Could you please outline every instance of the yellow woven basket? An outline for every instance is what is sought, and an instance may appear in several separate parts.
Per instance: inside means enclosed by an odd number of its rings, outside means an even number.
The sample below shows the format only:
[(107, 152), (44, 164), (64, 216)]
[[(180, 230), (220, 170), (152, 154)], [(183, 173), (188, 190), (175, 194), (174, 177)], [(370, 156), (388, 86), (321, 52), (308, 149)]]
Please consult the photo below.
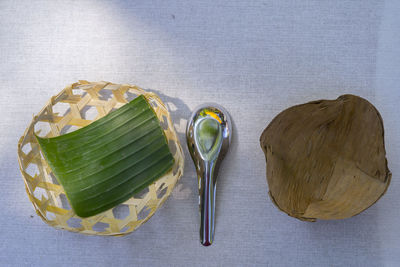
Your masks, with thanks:
[[(35, 116), (18, 143), (18, 157), (20, 169), (25, 183), (27, 193), (38, 215), (48, 224), (56, 228), (91, 235), (111, 235), (115, 236), (128, 234), (136, 229), (150, 218), (165, 201), (171, 193), (175, 185), (184, 172), (184, 155), (168, 111), (165, 105), (156, 94), (145, 91), (139, 87), (126, 84), (120, 85), (107, 82), (94, 82), (80, 81), (68, 86), (57, 95), (52, 97), (41, 111)], [(89, 124), (123, 105), (138, 95), (144, 95), (157, 114), (169, 143), (175, 162), (173, 169), (140, 193), (134, 196), (122, 204), (98, 215), (87, 218), (81, 218), (77, 216), (69, 205), (64, 190), (53, 175), (42, 154), (33, 132), (40, 136), (53, 137), (72, 131)]]

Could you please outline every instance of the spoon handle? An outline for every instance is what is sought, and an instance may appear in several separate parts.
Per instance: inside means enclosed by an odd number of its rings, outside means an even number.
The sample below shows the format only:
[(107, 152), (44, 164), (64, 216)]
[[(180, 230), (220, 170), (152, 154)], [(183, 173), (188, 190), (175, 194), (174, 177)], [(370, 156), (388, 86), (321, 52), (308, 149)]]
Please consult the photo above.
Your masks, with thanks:
[(199, 206), (201, 215), (200, 230), (200, 236), (201, 244), (205, 246), (211, 245), (214, 239), (215, 212), (216, 181), (214, 174), (214, 166), (213, 162), (206, 162), (204, 172), (198, 175), (199, 183)]

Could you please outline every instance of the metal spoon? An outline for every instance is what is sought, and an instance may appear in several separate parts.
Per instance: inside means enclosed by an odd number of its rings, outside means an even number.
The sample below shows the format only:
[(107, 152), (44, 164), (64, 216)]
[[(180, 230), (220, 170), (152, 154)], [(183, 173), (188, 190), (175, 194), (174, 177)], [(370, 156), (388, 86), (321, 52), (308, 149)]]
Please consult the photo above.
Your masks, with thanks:
[(199, 190), (199, 209), (201, 217), (200, 228), (200, 238), (202, 245), (207, 246), (211, 245), (214, 239), (215, 209), (216, 181), (220, 165), (228, 150), (231, 138), (232, 128), (229, 115), (225, 109), (217, 104), (209, 103), (197, 107), (193, 113), (187, 125), (186, 134), (188, 148), (195, 165), (197, 173)]

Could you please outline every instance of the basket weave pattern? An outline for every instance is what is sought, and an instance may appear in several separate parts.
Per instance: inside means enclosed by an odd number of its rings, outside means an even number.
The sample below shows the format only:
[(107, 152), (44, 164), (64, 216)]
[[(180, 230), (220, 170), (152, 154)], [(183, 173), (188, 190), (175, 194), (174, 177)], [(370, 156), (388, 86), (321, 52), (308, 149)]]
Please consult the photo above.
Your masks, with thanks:
[[(68, 86), (57, 95), (52, 97), (42, 110), (35, 116), (18, 143), (18, 157), (20, 169), (24, 180), (27, 193), (38, 215), (48, 224), (56, 228), (92, 235), (124, 235), (133, 231), (150, 218), (165, 201), (171, 193), (175, 185), (183, 173), (184, 157), (181, 147), (167, 108), (156, 94), (145, 91), (139, 87), (126, 84), (120, 85), (107, 82), (94, 82), (81, 81)], [(157, 114), (169, 143), (175, 162), (172, 170), (153, 183), (149, 187), (120, 205), (98, 215), (87, 218), (79, 218), (69, 205), (64, 190), (52, 173), (41, 152), (33, 132), (40, 136), (51, 137), (60, 135), (85, 126), (127, 103), (128, 99), (143, 94)], [(89, 114), (97, 113), (95, 117), (89, 119)], [(60, 108), (65, 110), (59, 112)]]

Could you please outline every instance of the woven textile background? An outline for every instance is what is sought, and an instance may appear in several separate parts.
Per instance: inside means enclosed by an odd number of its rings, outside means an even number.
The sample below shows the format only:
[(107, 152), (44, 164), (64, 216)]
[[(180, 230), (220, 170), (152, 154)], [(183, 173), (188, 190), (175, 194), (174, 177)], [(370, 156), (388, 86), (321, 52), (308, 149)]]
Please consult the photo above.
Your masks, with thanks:
[[(0, 221), (0, 265), (58, 266), (199, 266), (203, 263), (209, 266), (398, 266), (400, 259), (400, 105), (400, 2), (395, 0), (342, 0), (338, 1), (312, 0), (241, 1), (235, 0), (173, 1), (159, 0), (137, 1), (11, 1), (1, 0), (0, 5)], [(17, 142), (32, 118), (50, 98), (66, 86), (80, 79), (135, 84), (157, 93), (168, 106), (186, 155), (185, 172), (171, 196), (157, 213), (133, 234), (120, 238), (86, 236), (53, 229), (40, 220), (27, 197), (17, 161)], [(321, 221), (309, 223), (296, 220), (279, 211), (268, 199), (264, 156), (259, 146), (259, 136), (268, 123), (281, 111), (289, 106), (323, 98), (333, 99), (344, 93), (357, 94), (367, 99), (377, 107), (384, 119), (387, 155), (390, 169), (393, 173), (392, 182), (385, 196), (372, 207), (354, 218), (338, 221)], [(208, 101), (218, 102), (230, 112), (234, 123), (233, 142), (218, 179), (216, 242), (209, 248), (200, 247), (198, 230), (197, 182), (184, 137), (186, 121), (195, 106)]]

